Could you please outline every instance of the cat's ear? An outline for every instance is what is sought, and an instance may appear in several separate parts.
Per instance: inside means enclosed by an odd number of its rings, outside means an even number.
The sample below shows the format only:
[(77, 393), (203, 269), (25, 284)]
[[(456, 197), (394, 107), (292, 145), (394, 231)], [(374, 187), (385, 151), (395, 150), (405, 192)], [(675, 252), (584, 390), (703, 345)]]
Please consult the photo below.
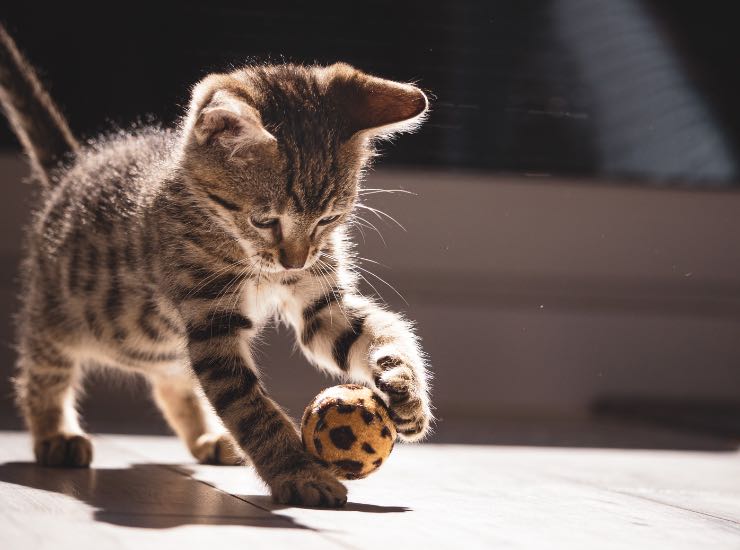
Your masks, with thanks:
[(199, 145), (212, 145), (224, 148), (230, 157), (246, 158), (265, 148), (273, 148), (277, 146), (276, 138), (266, 130), (262, 124), (259, 112), (239, 96), (227, 90), (218, 90), (209, 95), (207, 100), (202, 101), (202, 106), (195, 106), (198, 110), (193, 122), (192, 129), (193, 136)]
[(426, 95), (416, 86), (384, 79), (368, 75), (346, 64), (339, 63), (323, 69), (322, 77), (326, 80), (327, 93), (335, 103), (337, 109), (347, 125), (350, 134), (365, 133), (372, 136), (382, 136), (415, 129), (423, 121), (429, 105)]

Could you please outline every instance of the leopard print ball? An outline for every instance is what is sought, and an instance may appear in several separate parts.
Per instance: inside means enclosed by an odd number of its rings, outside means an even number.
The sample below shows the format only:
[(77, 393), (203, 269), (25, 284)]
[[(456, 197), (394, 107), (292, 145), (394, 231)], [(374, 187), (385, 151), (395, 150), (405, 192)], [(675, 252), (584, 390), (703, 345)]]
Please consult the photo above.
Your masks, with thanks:
[(371, 389), (358, 385), (349, 384), (335, 386), (322, 391), (305, 410), (302, 421), (302, 432), (303, 444), (307, 451), (317, 457), (331, 469), (337, 477), (344, 479), (359, 479), (365, 477), (379, 468), (391, 453), (396, 439), (396, 430), (385, 404)]

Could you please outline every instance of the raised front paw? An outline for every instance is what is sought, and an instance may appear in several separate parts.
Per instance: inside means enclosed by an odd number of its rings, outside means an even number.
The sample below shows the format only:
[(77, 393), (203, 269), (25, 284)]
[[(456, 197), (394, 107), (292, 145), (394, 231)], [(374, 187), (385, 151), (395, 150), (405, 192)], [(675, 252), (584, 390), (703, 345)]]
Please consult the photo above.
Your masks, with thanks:
[(401, 359), (392, 357), (383, 357), (377, 361), (377, 368), (375, 378), (376, 387), (387, 397), (392, 420), (393, 420), (400, 438), (406, 441), (416, 441), (422, 439), (428, 432), (433, 418), (430, 409), (426, 392), (421, 388), (412, 368)]
[(347, 500), (347, 488), (341, 483), (326, 469), (316, 464), (312, 464), (295, 472), (279, 475), (269, 483), (273, 498), (276, 503), (311, 507), (341, 507), (345, 505)]

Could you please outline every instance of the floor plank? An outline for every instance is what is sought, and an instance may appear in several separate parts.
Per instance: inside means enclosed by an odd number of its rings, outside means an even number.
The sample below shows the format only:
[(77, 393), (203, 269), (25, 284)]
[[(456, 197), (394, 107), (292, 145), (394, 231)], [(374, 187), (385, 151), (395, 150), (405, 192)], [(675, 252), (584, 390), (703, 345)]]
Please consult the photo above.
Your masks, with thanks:
[[(484, 547), (494, 544), (528, 547), (547, 541), (550, 547), (614, 547), (647, 541), (659, 548), (692, 548), (710, 541), (719, 547), (740, 548), (740, 529), (735, 514), (740, 501), (740, 457), (739, 453), (530, 448), (444, 445), (398, 446), (391, 460), (372, 478), (350, 483), (350, 503), (337, 519), (337, 512), (274, 507), (260, 491), (264, 489), (252, 473), (234, 476), (228, 469), (206, 466), (185, 466), (191, 475), (276, 513), (321, 530), (331, 530), (336, 538), (348, 544), (360, 542), (368, 548), (386, 544), (389, 532), (396, 543), (416, 544), (425, 536), (427, 543), (445, 545), (464, 539), (468, 545)], [(177, 441), (158, 439), (158, 445), (144, 446), (151, 460), (165, 460), (178, 454)], [(136, 436), (125, 444), (135, 445)]]
[(661, 503), (718, 518), (740, 525), (740, 478), (738, 474), (740, 455), (736, 452), (703, 453), (697, 452), (635, 451), (627, 453), (594, 450), (568, 455), (567, 460), (572, 469), (565, 471), (561, 466), (559, 475), (564, 479), (599, 487), (612, 492)]
[(148, 548), (177, 546), (184, 549), (231, 541), (275, 548), (297, 544), (302, 548), (381, 548), (390, 544), (446, 548), (463, 545), (467, 548), (625, 548), (642, 547), (674, 549), (705, 547), (735, 549), (740, 548), (740, 453), (440, 445), (398, 446), (384, 468), (368, 479), (349, 483), (351, 497), (346, 510), (336, 511), (277, 506), (268, 497), (265, 487), (250, 468), (195, 465), (180, 442), (172, 437), (103, 435), (96, 437), (96, 467), (89, 471), (54, 471), (30, 466), (27, 435), (0, 432), (0, 508), (6, 513), (0, 519), (0, 548), (66, 548), (73, 533), (78, 541), (73, 547)]

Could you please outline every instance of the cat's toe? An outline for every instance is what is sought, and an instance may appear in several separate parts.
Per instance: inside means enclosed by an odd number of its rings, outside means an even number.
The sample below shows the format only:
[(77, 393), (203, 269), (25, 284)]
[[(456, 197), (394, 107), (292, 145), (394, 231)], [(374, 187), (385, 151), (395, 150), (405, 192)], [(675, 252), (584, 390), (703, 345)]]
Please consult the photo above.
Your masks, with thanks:
[(412, 369), (399, 360), (390, 358), (384, 358), (378, 361), (378, 364), (383, 370), (375, 376), (375, 382), (379, 390), (386, 395), (391, 403), (404, 403), (410, 399), (415, 388), (415, 381)]
[(310, 507), (335, 508), (345, 506), (347, 499), (347, 488), (326, 470), (316, 469), (289, 475), (277, 480), (271, 484), (273, 499), (276, 503)]
[(397, 432), (400, 438), (404, 441), (411, 442), (423, 439), (430, 431), (432, 419), (433, 418), (428, 406), (419, 397), (414, 397), (401, 404), (391, 404), (390, 410), (392, 419), (396, 427)]
[(247, 463), (246, 457), (237, 446), (232, 437), (226, 433), (207, 433), (200, 436), (196, 442), (195, 446), (192, 450), (193, 455), (201, 464), (222, 465), (243, 465)]
[(397, 432), (400, 439), (407, 442), (413, 442), (421, 440), (428, 435), (431, 425), (430, 418), (425, 416), (420, 417), (397, 425)]
[(375, 381), (377, 387), (387, 398), (391, 418), (396, 426), (397, 431), (401, 439), (408, 442), (417, 441), (424, 438), (429, 432), (432, 420), (432, 415), (424, 392), (420, 391), (418, 384), (410, 367), (400, 359), (387, 357), (378, 360), (378, 366), (384, 369), (376, 376)]
[(80, 468), (89, 467), (93, 456), (93, 449), (91, 441), (88, 436), (79, 434), (72, 435), (66, 434), (59, 434), (37, 440), (34, 445), (34, 451), (36, 460), (39, 465), (54, 467), (76, 467)]

